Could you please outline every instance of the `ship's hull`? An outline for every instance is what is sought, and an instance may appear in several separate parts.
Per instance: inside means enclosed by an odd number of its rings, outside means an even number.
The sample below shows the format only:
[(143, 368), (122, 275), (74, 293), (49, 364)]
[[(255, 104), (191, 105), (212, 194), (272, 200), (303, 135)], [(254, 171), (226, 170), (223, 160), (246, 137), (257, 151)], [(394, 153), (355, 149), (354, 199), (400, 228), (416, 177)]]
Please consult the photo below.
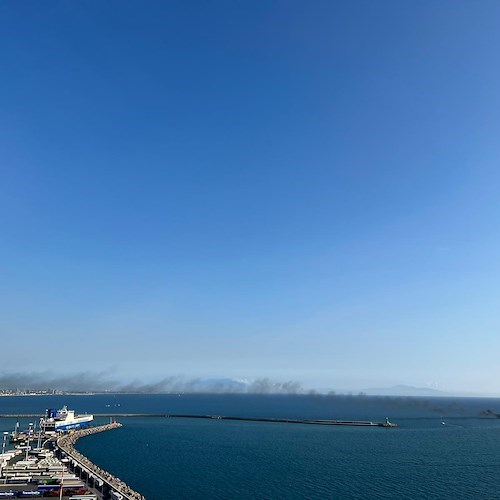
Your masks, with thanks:
[(85, 416), (77, 417), (70, 421), (67, 420), (63, 421), (55, 421), (55, 431), (63, 431), (72, 429), (76, 429), (81, 427), (89, 425), (93, 419), (93, 415), (89, 415)]
[(48, 409), (45, 418), (41, 419), (40, 428), (43, 428), (45, 432), (55, 432), (72, 430), (87, 426), (93, 421), (93, 415), (75, 415), (74, 410), (68, 410), (66, 406), (60, 410)]

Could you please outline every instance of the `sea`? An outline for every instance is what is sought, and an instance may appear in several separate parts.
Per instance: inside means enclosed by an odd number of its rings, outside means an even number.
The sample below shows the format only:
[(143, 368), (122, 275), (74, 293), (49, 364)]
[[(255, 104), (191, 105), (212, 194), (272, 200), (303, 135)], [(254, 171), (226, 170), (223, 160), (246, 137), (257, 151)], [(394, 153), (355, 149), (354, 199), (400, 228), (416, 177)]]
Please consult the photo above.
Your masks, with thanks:
[[(500, 499), (500, 418), (485, 416), (488, 410), (500, 413), (500, 398), (437, 398), (295, 395), (242, 395), (234, 394), (200, 395), (179, 394), (147, 395), (108, 394), (104, 395), (13, 396), (0, 397), (0, 414), (41, 413), (47, 408), (58, 408), (66, 405), (80, 413), (174, 413), (259, 417), (362, 420), (383, 421), (387, 416), (398, 428), (328, 426), (247, 421), (204, 420), (189, 418), (139, 417), (117, 418), (124, 424), (121, 429), (89, 436), (78, 441), (77, 448), (94, 462), (121, 479), (150, 500), (181, 499)], [(12, 431), (16, 418), (0, 418), (0, 431)], [(20, 419), (21, 426), (27, 427), (28, 419)], [(110, 421), (102, 416), (95, 423)]]

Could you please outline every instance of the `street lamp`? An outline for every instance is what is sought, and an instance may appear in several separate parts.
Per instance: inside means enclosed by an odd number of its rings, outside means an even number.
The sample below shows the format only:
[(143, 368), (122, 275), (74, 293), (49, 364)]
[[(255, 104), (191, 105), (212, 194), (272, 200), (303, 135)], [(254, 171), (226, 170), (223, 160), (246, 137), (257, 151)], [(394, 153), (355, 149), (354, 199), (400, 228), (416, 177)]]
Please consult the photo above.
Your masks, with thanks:
[[(2, 454), (2, 459), (0, 463), (0, 478), (2, 477), (2, 473), (5, 460), (5, 453), (6, 441), (8, 433), (9, 432), (3, 432)], [(6, 483), (6, 479), (5, 477), (5, 481)]]
[(30, 448), (30, 438), (32, 431), (33, 427), (33, 423), (30, 422), (29, 425), (28, 435), (27, 440), (26, 451), (26, 455), (25, 460), (27, 461)]
[(41, 447), (42, 423), (42, 419), (40, 419), (38, 435), (37, 449), (38, 447), (39, 451)]

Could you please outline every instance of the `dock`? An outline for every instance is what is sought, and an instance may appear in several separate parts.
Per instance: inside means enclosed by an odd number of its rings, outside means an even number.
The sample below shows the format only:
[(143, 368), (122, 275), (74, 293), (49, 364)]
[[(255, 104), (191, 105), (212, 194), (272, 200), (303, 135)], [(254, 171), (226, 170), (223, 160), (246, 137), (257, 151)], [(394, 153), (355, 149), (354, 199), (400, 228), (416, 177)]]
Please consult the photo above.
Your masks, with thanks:
[[(30, 432), (26, 434), (27, 441), (20, 447), (5, 451), (6, 433), (4, 435), (0, 457), (0, 497), (26, 497), (57, 496), (65, 499), (74, 497), (101, 500), (145, 500), (144, 496), (134, 490), (121, 480), (110, 473), (102, 469), (76, 450), (74, 446), (78, 439), (89, 435), (121, 428), (122, 424), (116, 422), (72, 431), (63, 435), (43, 434), (43, 443), (41, 447), (42, 436)], [(36, 442), (38, 438), (38, 447), (32, 448), (29, 441)]]

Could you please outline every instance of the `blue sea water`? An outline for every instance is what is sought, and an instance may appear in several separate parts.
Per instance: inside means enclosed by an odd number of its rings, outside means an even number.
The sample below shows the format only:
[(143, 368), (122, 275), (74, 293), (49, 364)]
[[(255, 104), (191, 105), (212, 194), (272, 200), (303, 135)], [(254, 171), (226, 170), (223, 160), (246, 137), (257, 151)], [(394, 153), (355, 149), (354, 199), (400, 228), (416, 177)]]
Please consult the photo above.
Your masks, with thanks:
[[(383, 498), (500, 499), (500, 419), (480, 418), (481, 411), (488, 409), (500, 412), (500, 399), (394, 398), (299, 396), (209, 395), (100, 395), (93, 396), (13, 397), (0, 398), (0, 413), (19, 413), (38, 412), (65, 404), (79, 412), (100, 413), (174, 413), (215, 414), (262, 417), (325, 418), (383, 420), (387, 415), (400, 426), (394, 429), (343, 427), (215, 420), (153, 418), (120, 418), (124, 425), (121, 429), (84, 438), (78, 442), (78, 449), (96, 463), (122, 479), (151, 500), (184, 498), (233, 499), (358, 499)], [(14, 419), (2, 419), (0, 430), (11, 430)]]

